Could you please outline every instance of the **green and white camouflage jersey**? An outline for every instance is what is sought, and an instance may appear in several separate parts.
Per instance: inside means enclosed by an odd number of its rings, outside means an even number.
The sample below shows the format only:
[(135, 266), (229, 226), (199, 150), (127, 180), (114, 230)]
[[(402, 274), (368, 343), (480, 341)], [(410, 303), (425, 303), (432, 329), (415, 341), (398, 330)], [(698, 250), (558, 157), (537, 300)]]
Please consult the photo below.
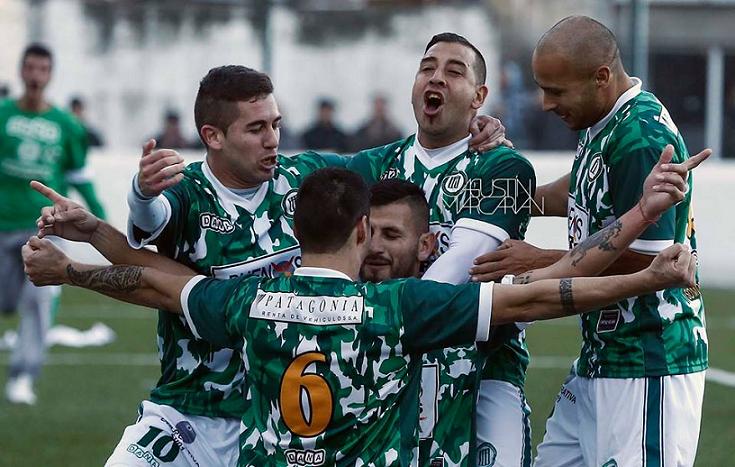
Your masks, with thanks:
[(75, 175), (83, 170), (86, 156), (86, 134), (83, 128), (73, 116), (55, 107), (42, 112), (28, 112), (19, 108), (15, 99), (0, 100), (0, 191), (3, 201), (0, 205), (0, 231), (8, 231), (35, 228), (35, 222), (41, 209), (48, 205), (48, 200), (29, 186), (30, 180), (37, 180), (60, 192), (66, 192), (66, 179), (73, 179)]
[[(314, 153), (303, 153), (290, 158), (280, 156), (273, 180), (262, 184), (251, 198), (240, 197), (226, 188), (215, 178), (206, 162), (191, 163), (184, 171), (184, 180), (164, 193), (168, 222), (158, 231), (141, 238), (142, 232), (135, 229), (128, 234), (142, 244), (155, 243), (160, 252), (204, 275), (222, 279), (243, 275), (254, 275), (268, 277), (291, 273), (300, 263), (300, 249), (290, 225), (297, 189), (304, 178), (314, 171), (327, 165), (326, 159)], [(246, 407), (241, 386), (244, 375), (241, 358), (237, 349), (215, 347), (205, 341), (195, 339), (182, 316), (159, 310), (158, 344), (162, 375), (151, 395), (151, 401), (173, 407), (185, 414), (219, 417), (240, 418)]]
[(360, 284), (339, 271), (317, 268), (300, 268), (291, 276), (272, 279), (247, 278), (219, 281), (198, 277), (192, 279), (182, 291), (181, 302), (187, 321), (197, 336), (221, 347), (243, 347), (251, 405), (243, 419), (239, 466), (408, 466), (417, 464), (417, 424), (422, 352), (453, 345), (463, 345), (488, 339), (492, 308), (492, 284), (468, 284), (457, 286), (413, 279)]
[[(430, 226), (437, 238), (436, 258), (448, 249), (451, 230), (460, 226), (486, 233), (502, 241), (509, 238), (522, 240), (530, 218), (531, 205), (536, 182), (533, 168), (527, 160), (512, 148), (500, 147), (484, 153), (469, 152), (467, 144), (469, 137), (459, 142), (443, 158), (430, 158), (416, 140), (414, 135), (386, 146), (360, 152), (349, 162), (348, 167), (362, 174), (370, 184), (389, 177), (408, 180), (422, 187), (426, 195), (430, 210)], [(442, 465), (475, 465), (475, 434), (474, 411), (480, 378), (508, 381), (522, 389), (529, 358), (523, 334), (516, 333), (503, 345), (479, 353), (476, 346), (440, 350), (426, 355), (421, 408), (421, 465), (430, 465), (433, 459), (442, 459)]]
[[(634, 78), (637, 84), (621, 96), (609, 114), (597, 124), (581, 133), (571, 175), (569, 201), (569, 243), (571, 247), (613, 222), (616, 218), (635, 206), (640, 199), (645, 178), (657, 162), (665, 145), (672, 144), (675, 149), (674, 162), (680, 163), (688, 157), (687, 148), (668, 112), (652, 93), (641, 91), (641, 81)], [(630, 378), (698, 372), (707, 368), (707, 343), (703, 302), (698, 285), (689, 289), (669, 289), (619, 302), (604, 309), (583, 315), (581, 319), (583, 342), (576, 369), (578, 375), (586, 377)], [(688, 178), (689, 190), (684, 200), (664, 213), (660, 220), (649, 228), (629, 246), (635, 252), (653, 255), (676, 242), (689, 244), (696, 253), (696, 242), (692, 206), (692, 173)]]

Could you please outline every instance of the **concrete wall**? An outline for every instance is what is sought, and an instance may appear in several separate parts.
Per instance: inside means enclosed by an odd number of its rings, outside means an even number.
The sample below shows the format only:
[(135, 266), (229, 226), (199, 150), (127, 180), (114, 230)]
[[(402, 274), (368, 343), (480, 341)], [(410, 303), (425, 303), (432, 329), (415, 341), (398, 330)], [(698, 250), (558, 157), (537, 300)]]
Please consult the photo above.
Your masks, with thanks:
[[(702, 282), (707, 287), (735, 287), (735, 210), (733, 206), (735, 175), (735, 163), (706, 163), (697, 170), (695, 177), (695, 210)], [(127, 215), (126, 194), (133, 175), (137, 169), (137, 154), (106, 152), (92, 154), (89, 161), (95, 173), (97, 190), (108, 212), (111, 223), (120, 229), (124, 229)], [(566, 249), (566, 218), (536, 218), (531, 223), (528, 233), (528, 241), (541, 247)], [(535, 167), (539, 184), (551, 181), (567, 172), (571, 166), (573, 154), (527, 153)], [(87, 249), (74, 246), (72, 254), (78, 258), (100, 260)], [(201, 154), (189, 153), (187, 157), (192, 161), (201, 158)]]

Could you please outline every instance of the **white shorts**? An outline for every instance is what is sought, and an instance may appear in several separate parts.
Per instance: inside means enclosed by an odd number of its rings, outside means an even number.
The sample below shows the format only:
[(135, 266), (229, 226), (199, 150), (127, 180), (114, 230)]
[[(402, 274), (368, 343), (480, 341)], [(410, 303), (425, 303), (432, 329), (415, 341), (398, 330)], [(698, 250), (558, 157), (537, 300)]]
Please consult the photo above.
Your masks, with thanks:
[(239, 455), (239, 444), (240, 420), (234, 419), (184, 415), (172, 407), (143, 401), (141, 405), (140, 415), (136, 423), (127, 427), (124, 432), (121, 440), (106, 463), (105, 467), (126, 466), (145, 467), (236, 466)]
[(531, 465), (531, 431), (529, 417), (531, 411), (522, 390), (511, 383), (495, 380), (482, 380), (476, 410), (477, 444), (478, 466), (510, 467), (525, 467)]
[(705, 377), (705, 371), (690, 374), (656, 377), (622, 379), (602, 378), (588, 378), (571, 375), (562, 386), (552, 414), (546, 424), (546, 432), (537, 452), (535, 467), (557, 466), (667, 466), (692, 466), (695, 460), (700, 426)]

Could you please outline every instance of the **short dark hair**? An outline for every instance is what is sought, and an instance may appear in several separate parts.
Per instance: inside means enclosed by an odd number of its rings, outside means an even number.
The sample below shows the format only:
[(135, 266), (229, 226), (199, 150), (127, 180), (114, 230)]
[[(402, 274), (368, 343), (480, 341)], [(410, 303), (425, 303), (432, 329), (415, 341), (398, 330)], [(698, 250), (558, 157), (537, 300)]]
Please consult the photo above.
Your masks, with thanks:
[(370, 197), (367, 185), (360, 175), (342, 168), (324, 168), (316, 171), (306, 178), (299, 189), (295, 202), (294, 225), (295, 233), (303, 252), (322, 253), (335, 252), (344, 246), (357, 222), (364, 216), (369, 216)]
[(195, 122), (198, 132), (206, 124), (211, 125), (225, 132), (230, 125), (236, 120), (239, 114), (236, 103), (251, 101), (262, 98), (273, 93), (273, 85), (267, 74), (240, 65), (228, 65), (211, 69), (201, 81), (194, 105)]
[(434, 45), (441, 42), (454, 43), (459, 43), (469, 48), (474, 52), (476, 57), (473, 69), (476, 79), (479, 84), (485, 84), (486, 78), (486, 63), (484, 57), (477, 47), (476, 47), (463, 36), (449, 32), (445, 32), (433, 36), (427, 45), (424, 52), (425, 53)]
[(84, 107), (84, 103), (80, 96), (73, 96), (70, 100), (69, 107), (71, 108), (78, 107), (82, 108)]
[(410, 181), (398, 179), (385, 179), (372, 186), (370, 190), (370, 201), (371, 207), (380, 207), (399, 202), (403, 202), (409, 205), (417, 227), (419, 232), (427, 232), (429, 229), (429, 206), (422, 188)]
[(40, 43), (32, 43), (26, 47), (22, 55), (21, 62), (21, 67), (24, 63), (28, 56), (36, 56), (46, 58), (48, 58), (53, 66), (53, 55), (50, 49), (46, 46)]

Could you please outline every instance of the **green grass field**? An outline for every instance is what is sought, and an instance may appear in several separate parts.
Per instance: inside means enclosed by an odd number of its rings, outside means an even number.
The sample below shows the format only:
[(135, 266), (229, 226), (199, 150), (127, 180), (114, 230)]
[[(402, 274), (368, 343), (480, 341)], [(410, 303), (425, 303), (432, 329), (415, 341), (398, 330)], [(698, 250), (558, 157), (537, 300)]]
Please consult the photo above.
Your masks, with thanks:
[[(109, 300), (91, 293), (74, 289), (65, 289), (57, 322), (87, 330), (96, 321), (104, 322), (114, 329), (119, 338), (112, 344), (101, 348), (77, 349), (54, 347), (38, 385), (39, 402), (35, 407), (13, 406), (0, 399), (0, 466), (101, 466), (118, 441), (124, 427), (135, 420), (137, 407), (157, 380), (158, 370), (155, 343), (156, 313)], [(526, 391), (533, 409), (532, 415), (534, 447), (542, 437), (545, 418), (549, 413), (560, 385), (579, 347), (579, 333), (574, 318), (534, 325), (529, 331), (528, 340), (533, 356), (539, 357), (529, 371)], [(709, 381), (706, 390), (697, 466), (731, 466), (731, 444), (735, 439), (735, 388)], [(735, 302), (735, 291), (706, 290), (706, 297), (711, 366), (735, 373), (735, 317), (731, 313), (731, 304)], [(0, 334), (16, 325), (16, 318), (0, 319)], [(0, 352), (0, 365), (3, 376), (7, 368), (8, 352)]]

